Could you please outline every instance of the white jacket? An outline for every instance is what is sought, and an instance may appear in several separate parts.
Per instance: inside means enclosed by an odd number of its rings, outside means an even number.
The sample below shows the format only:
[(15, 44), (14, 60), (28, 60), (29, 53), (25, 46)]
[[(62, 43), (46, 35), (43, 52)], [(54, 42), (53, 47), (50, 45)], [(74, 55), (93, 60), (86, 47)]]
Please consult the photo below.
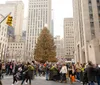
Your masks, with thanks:
[(67, 73), (67, 67), (65, 66), (63, 66), (60, 71), (60, 73)]

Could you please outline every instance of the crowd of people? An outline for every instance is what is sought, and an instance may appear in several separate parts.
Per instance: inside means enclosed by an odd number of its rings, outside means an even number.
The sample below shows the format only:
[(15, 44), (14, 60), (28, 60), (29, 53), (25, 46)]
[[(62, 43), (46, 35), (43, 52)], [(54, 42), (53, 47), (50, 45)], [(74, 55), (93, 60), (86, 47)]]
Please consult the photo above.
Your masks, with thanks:
[(90, 85), (95, 85), (96, 82), (99, 85), (100, 85), (100, 66), (98, 65), (94, 65), (90, 60), (87, 65), (85, 62), (84, 64), (80, 64), (78, 61), (76, 64), (72, 63), (61, 63), (63, 64), (59, 63), (60, 64), (56, 63), (52, 63), (54, 64), (50, 63), (46, 62), (47, 63), (43, 63), (33, 62), (35, 61), (24, 63), (26, 62), (20, 63), (21, 62), (15, 63), (13, 60), (12, 62), (2, 63), (0, 61), (0, 83), (1, 83), (0, 85), (2, 85), (1, 80), (2, 73), (5, 73), (5, 75), (13, 75), (13, 84), (11, 85), (13, 85), (19, 81), (21, 81), (21, 85), (23, 85), (24, 82), (25, 84), (29, 83), (29, 85), (31, 85), (31, 80), (35, 80), (33, 79), (37, 76), (45, 76), (47, 81), (49, 80), (56, 81), (63, 83), (63, 82), (66, 83), (68, 82), (66, 81), (70, 81), (70, 83), (78, 82), (83, 83), (83, 85), (87, 84)]

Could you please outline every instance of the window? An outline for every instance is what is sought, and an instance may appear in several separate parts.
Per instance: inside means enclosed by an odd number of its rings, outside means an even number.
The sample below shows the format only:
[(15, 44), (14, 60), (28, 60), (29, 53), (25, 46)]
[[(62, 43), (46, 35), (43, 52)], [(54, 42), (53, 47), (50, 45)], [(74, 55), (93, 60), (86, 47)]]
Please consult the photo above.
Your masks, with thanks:
[(90, 22), (90, 25), (93, 29), (94, 25), (94, 22)]
[(97, 3), (100, 3), (100, 0), (97, 0)]
[(88, 3), (91, 4), (91, 0), (88, 0)]
[(89, 6), (89, 11), (91, 14), (92, 10), (92, 6)]
[(100, 11), (100, 6), (98, 6), (98, 11)]
[(93, 14), (90, 14), (90, 20), (93, 20)]

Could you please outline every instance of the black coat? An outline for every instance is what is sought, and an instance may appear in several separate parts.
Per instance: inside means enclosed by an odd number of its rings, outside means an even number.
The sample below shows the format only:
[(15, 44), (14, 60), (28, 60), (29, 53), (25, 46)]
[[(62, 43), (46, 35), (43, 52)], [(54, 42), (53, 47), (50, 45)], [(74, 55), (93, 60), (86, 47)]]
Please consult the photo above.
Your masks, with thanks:
[(86, 72), (88, 80), (89, 81), (95, 81), (96, 72), (96, 68), (92, 67), (94, 66), (88, 66), (90, 67), (86, 68)]
[(33, 71), (32, 70), (28, 70), (27, 75), (28, 78), (32, 79), (33, 73)]
[(99, 76), (100, 78), (100, 68), (98, 66), (96, 69), (96, 76)]
[(88, 83), (88, 80), (86, 70), (85, 71), (83, 74), (83, 85), (86, 83)]

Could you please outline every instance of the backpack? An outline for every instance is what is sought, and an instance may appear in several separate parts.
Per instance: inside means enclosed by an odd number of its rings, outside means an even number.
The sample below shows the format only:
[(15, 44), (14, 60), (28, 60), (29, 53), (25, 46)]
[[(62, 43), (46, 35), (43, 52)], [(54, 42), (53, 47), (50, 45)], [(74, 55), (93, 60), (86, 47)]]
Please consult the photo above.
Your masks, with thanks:
[(32, 70), (33, 72), (34, 68), (32, 65), (31, 65), (29, 65), (29, 70)]

